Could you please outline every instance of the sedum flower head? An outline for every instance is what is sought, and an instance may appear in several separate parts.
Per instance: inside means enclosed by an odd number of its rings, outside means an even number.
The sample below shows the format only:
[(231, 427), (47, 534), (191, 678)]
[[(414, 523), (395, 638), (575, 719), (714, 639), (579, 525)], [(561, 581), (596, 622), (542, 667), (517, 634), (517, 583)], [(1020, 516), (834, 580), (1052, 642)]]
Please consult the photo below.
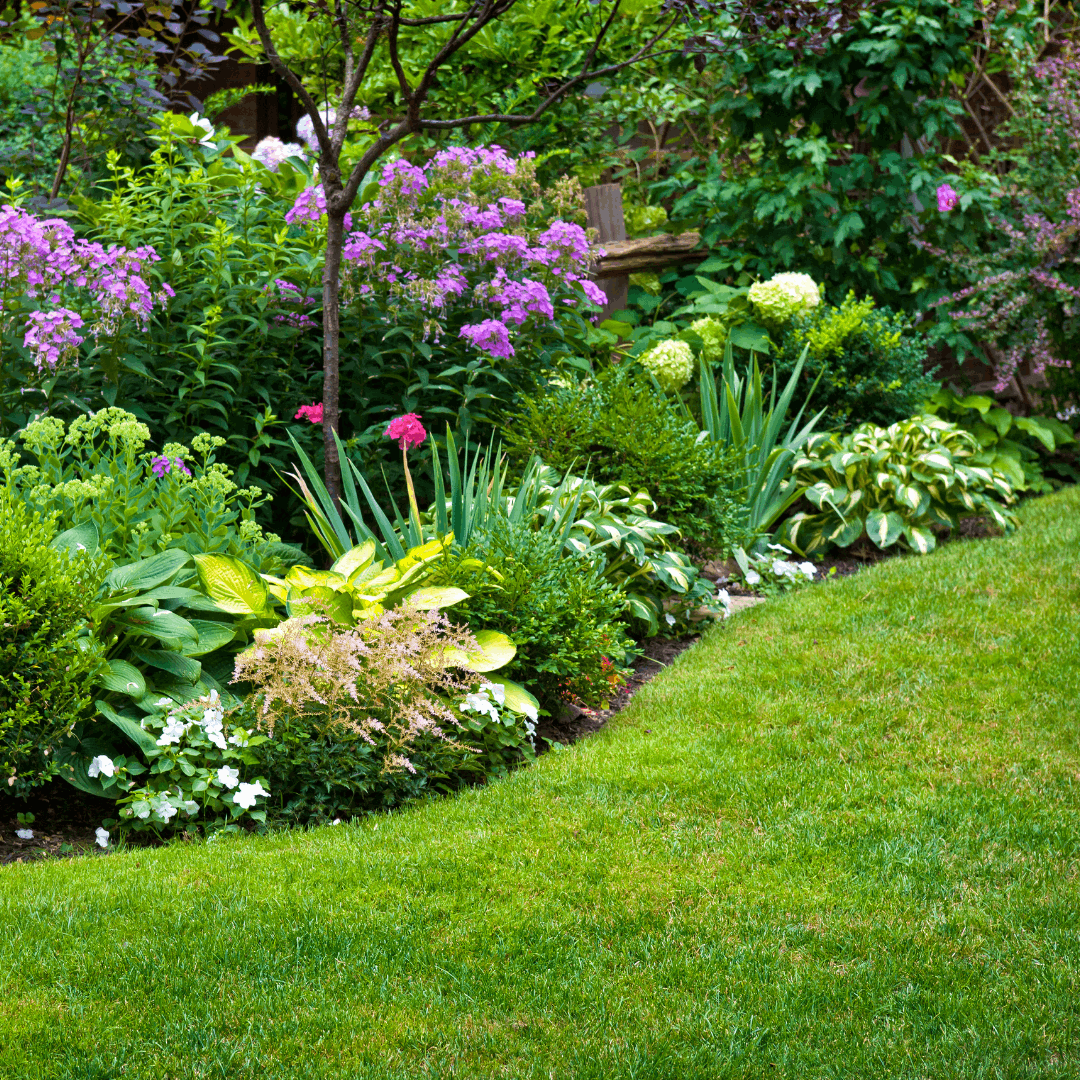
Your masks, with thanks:
[(691, 347), (685, 342), (677, 340), (669, 340), (658, 344), (641, 356), (640, 360), (642, 364), (655, 378), (665, 392), (673, 393), (681, 389), (692, 378), (694, 357)]
[(771, 326), (780, 326), (788, 322), (796, 315), (817, 305), (820, 301), (820, 293), (817, 285), (809, 275), (800, 273), (780, 273), (765, 282), (756, 282), (749, 288), (748, 299), (759, 319)]

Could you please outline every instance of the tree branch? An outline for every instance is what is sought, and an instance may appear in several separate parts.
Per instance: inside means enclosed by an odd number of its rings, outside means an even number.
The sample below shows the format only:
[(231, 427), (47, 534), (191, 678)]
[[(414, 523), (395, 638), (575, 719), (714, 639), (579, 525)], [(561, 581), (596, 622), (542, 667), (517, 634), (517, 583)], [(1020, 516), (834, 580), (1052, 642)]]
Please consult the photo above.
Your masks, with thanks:
[(387, 28), (387, 42), (390, 61), (403, 96), (407, 113), (411, 113), (413, 106), (413, 98), (414, 92), (409, 82), (400, 60), (398, 45), (398, 29), (401, 18), (401, 0), (395, 0), (393, 11), (390, 16), (389, 24)]

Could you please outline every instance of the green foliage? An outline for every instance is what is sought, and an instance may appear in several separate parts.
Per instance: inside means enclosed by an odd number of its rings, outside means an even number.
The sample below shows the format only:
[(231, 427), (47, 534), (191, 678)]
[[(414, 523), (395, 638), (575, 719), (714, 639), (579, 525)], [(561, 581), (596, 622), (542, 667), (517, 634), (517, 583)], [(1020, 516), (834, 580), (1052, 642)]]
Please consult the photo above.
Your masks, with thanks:
[(620, 623), (625, 602), (617, 587), (604, 579), (601, 569), (583, 556), (568, 556), (557, 541), (544, 532), (535, 532), (529, 525), (496, 518), (484, 533), (475, 533), (458, 566), (469, 560), (493, 568), (499, 575), (497, 582), (478, 571), (457, 570), (449, 560), (446, 572), (471, 592), (470, 598), (455, 607), (455, 618), (464, 619), (471, 626), (496, 628), (510, 637), (518, 648), (515, 658), (505, 669), (506, 674), (534, 690), (545, 708), (554, 710), (559, 702), (578, 697), (593, 705), (604, 695), (608, 670), (604, 661), (621, 660), (628, 652), (628, 643)]
[(1008, 508), (1015, 500), (1012, 486), (1001, 471), (972, 463), (980, 447), (973, 436), (955, 425), (930, 415), (899, 422), (886, 429), (867, 424), (846, 435), (824, 433), (811, 439), (804, 454), (794, 462), (794, 479), (805, 487), (804, 495), (820, 513), (799, 512), (785, 522), (778, 534), (779, 540), (805, 555), (833, 547), (850, 547), (865, 536), (882, 550), (895, 544), (922, 555), (936, 547), (935, 529), (952, 530), (966, 517), (984, 514), (1004, 530), (1015, 527), (1016, 517)]
[(735, 481), (735, 466), (725, 446), (698, 438), (696, 427), (674, 403), (655, 391), (650, 382), (614, 367), (601, 371), (592, 381), (525, 396), (504, 437), (509, 456), (522, 464), (535, 454), (559, 472), (586, 471), (596, 482), (622, 484), (634, 492), (646, 490), (657, 505), (657, 516), (679, 528), (684, 536), (704, 545), (719, 543), (715, 522), (710, 515), (710, 499)]
[(915, 414), (939, 385), (925, 369), (927, 347), (923, 336), (912, 334), (902, 315), (877, 309), (872, 298), (857, 300), (851, 291), (838, 307), (822, 303), (787, 325), (771, 363), (779, 378), (789, 377), (805, 350), (807, 356), (800, 390), (808, 393), (812, 382), (818, 383), (809, 401), (814, 408), (826, 410), (824, 423), (831, 428), (851, 427), (867, 422), (885, 426)]
[(1078, 440), (1066, 425), (1053, 416), (1017, 417), (988, 397), (980, 395), (957, 396), (949, 387), (941, 387), (926, 405), (926, 412), (947, 418), (972, 434), (979, 444), (979, 450), (970, 463), (997, 470), (1006, 476), (1015, 491), (1028, 490), (1042, 494), (1049, 493), (1053, 487), (1046, 472), (1058, 479), (1080, 480), (1074, 464), (1062, 457), (1060, 452), (1063, 447), (1074, 448)]
[(95, 592), (105, 567), (83, 553), (73, 553), (52, 544), (55, 532), (54, 519), (29, 510), (0, 487), (0, 793), (22, 796), (57, 773), (57, 751), (77, 721), (91, 709), (90, 682), (101, 662), (97, 650), (80, 637), (86, 596)]
[(783, 427), (796, 393), (805, 357), (800, 357), (777, 401), (775, 374), (768, 399), (764, 396), (762, 375), (755, 355), (745, 376), (736, 374), (732, 347), (728, 341), (719, 382), (703, 358), (700, 362), (699, 385), (702, 430), (712, 445), (728, 448), (733, 467), (727, 487), (713, 497), (711, 508), (714, 519), (720, 522), (726, 552), (748, 549), (759, 542), (799, 495), (799, 485), (790, 475), (795, 456), (812, 433), (822, 413), (802, 424), (808, 401), (803, 400), (785, 432)]
[(274, 570), (284, 561), (302, 558), (300, 550), (281, 544), (276, 534), (264, 535), (254, 512), (270, 498), (257, 487), (238, 489), (227, 466), (215, 461), (215, 456), (226, 439), (197, 432), (188, 445), (167, 442), (159, 455), (144, 451), (151, 432), (132, 414), (118, 408), (106, 408), (90, 415), (78, 416), (68, 425), (53, 415), (34, 420), (15, 435), (22, 451), (30, 455), (29, 463), (21, 464), (17, 443), (0, 440), (0, 473), (7, 487), (29, 504), (56, 514), (63, 529), (85, 524), (94, 526), (102, 552), (122, 562), (141, 559), (157, 551), (178, 549), (192, 553), (213, 551), (246, 557), (262, 569)]

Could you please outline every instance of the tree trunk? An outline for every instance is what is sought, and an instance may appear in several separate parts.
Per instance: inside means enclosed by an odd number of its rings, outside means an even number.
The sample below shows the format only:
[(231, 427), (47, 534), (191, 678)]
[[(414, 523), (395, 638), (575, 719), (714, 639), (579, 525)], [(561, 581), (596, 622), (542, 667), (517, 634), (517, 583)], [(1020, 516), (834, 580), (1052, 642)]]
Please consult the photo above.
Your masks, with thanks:
[(324, 473), (327, 490), (336, 505), (341, 501), (341, 467), (334, 435), (339, 426), (340, 307), (340, 272), (344, 233), (344, 209), (337, 212), (328, 205), (328, 224), (326, 254), (323, 276), (323, 409)]

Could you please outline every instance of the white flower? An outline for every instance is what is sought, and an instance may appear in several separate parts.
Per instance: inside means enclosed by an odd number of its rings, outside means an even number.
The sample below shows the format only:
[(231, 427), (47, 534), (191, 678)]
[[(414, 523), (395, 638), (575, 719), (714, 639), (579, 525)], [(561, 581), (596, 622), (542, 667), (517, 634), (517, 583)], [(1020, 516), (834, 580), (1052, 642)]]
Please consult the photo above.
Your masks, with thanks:
[(194, 816), (199, 811), (199, 806), (197, 802), (193, 800), (186, 800), (183, 805), (184, 809), (189, 816)]
[(779, 577), (786, 577), (793, 576), (797, 571), (796, 565), (780, 559), (775, 559), (772, 564), (772, 573)]
[(757, 571), (751, 568), (746, 571), (745, 580), (748, 585), (755, 585), (761, 581), (761, 576)]
[(255, 799), (258, 797), (265, 797), (269, 795), (268, 791), (264, 789), (259, 781), (252, 784), (246, 783), (241, 783), (234, 797), (234, 804), (243, 808), (248, 809), (255, 805)]
[(154, 808), (164, 822), (168, 822), (177, 814), (177, 809), (169, 802), (163, 800)]
[(220, 726), (215, 728), (206, 728), (205, 733), (210, 742), (219, 749), (225, 750), (227, 747), (223, 731)]
[(674, 626), (676, 623), (676, 619), (671, 613), (665, 614), (665, 619), (666, 623), (670, 626)]
[(141, 819), (146, 819), (150, 816), (151, 810), (149, 803), (145, 803), (138, 804), (138, 808), (135, 815)]
[(189, 117), (190, 122), (197, 132), (203, 132), (199, 137), (199, 145), (213, 145), (214, 128), (211, 122), (208, 118), (203, 117), (197, 112), (193, 112)]
[(807, 578), (812, 580), (815, 575), (816, 571), (814, 564), (808, 561), (798, 564), (798, 568)]
[(87, 770), (89, 777), (94, 778), (99, 776), (112, 777), (115, 773), (115, 766), (113, 761), (105, 755), (98, 755), (93, 758)]
[(16, 835), (19, 839), (28, 840), (33, 839), (34, 833), (32, 829), (24, 829), (16, 829)]
[(170, 716), (164, 729), (157, 741), (157, 745), (162, 747), (179, 743), (180, 740), (186, 733), (191, 724), (185, 724), (175, 717)]
[(306, 158), (307, 154), (304, 147), (297, 143), (285, 143), (273, 136), (267, 136), (258, 143), (252, 152), (252, 158), (262, 164), (271, 171), (278, 172), (282, 163), (290, 157)]
[(102, 848), (105, 848), (109, 846), (109, 831), (102, 827), (97, 827), (95, 834), (96, 844)]
[(486, 693), (486, 686), (482, 686), (478, 692), (467, 695), (459, 707), (462, 712), (474, 712), (490, 716), (494, 720), (499, 720), (498, 710)]
[(342, 820), (343, 819), (337, 818), (333, 820), (332, 825), (337, 826), (341, 824), (342, 824)]
[(726, 610), (730, 608), (730, 595), (727, 590), (723, 588), (718, 588), (717, 598), (722, 607)]
[(228, 766), (222, 766), (217, 771), (217, 781), (227, 788), (231, 789), (236, 787), (239, 782), (239, 774), (237, 770)]
[(233, 734), (229, 737), (228, 742), (234, 745), (241, 746), (246, 745), (250, 737), (251, 731), (240, 728), (235, 728)]
[(485, 688), (497, 704), (501, 706), (505, 704), (505, 687), (501, 684), (489, 684), (485, 684)]

